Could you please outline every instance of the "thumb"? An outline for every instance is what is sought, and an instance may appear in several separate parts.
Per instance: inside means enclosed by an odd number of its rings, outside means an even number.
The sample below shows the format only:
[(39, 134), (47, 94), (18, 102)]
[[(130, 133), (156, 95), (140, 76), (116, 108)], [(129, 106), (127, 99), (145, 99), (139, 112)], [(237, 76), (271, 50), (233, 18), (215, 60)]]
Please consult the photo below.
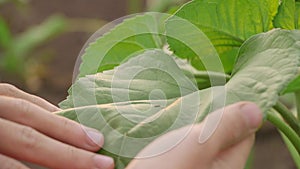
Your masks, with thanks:
[[(253, 103), (249, 102), (241, 102), (236, 104), (231, 105), (217, 111), (209, 115), (201, 129), (201, 133), (199, 138), (200, 140), (202, 135), (208, 135), (205, 133), (212, 133), (205, 142), (201, 143), (209, 147), (212, 152), (216, 154), (241, 141), (250, 136), (256, 132), (257, 128), (259, 128), (262, 122), (262, 113), (258, 106)], [(221, 115), (221, 119), (215, 131), (211, 132), (212, 128), (211, 130), (210, 126), (215, 126), (210, 123), (217, 123), (210, 117), (220, 117)]]
[[(139, 153), (138, 157), (148, 157), (150, 158), (141, 158), (135, 159), (128, 165), (126, 169), (141, 169), (139, 168), (147, 169), (154, 168), (175, 169), (198, 168), (209, 168), (215, 161), (217, 157), (219, 157), (220, 152), (227, 150), (226, 154), (233, 154), (227, 149), (237, 144), (242, 145), (231, 150), (236, 151), (239, 155), (242, 150), (242, 154), (247, 154), (249, 147), (251, 147), (253, 139), (249, 139), (260, 125), (262, 121), (262, 114), (258, 107), (255, 104), (247, 102), (242, 102), (227, 107), (212, 113), (207, 117), (206, 123), (203, 123), (192, 126), (188, 126), (168, 133), (159, 138), (154, 141)], [(179, 137), (184, 137), (184, 139), (174, 147), (155, 156), (150, 157), (149, 154), (153, 154), (153, 150), (164, 150), (165, 145), (173, 144), (175, 138)], [(200, 131), (205, 132), (211, 133), (206, 141), (200, 143), (199, 138)], [(215, 124), (218, 127), (212, 133), (211, 131), (210, 127), (214, 128)], [(216, 117), (217, 121), (213, 121), (214, 117)], [(231, 159), (225, 159), (230, 162), (231, 162)], [(250, 141), (243, 142), (245, 139)], [(220, 116), (221, 115), (221, 120), (218, 120)], [(238, 143), (242, 141), (242, 144), (238, 144)], [(239, 164), (244, 162), (242, 160)], [(185, 133), (189, 131), (187, 135)]]

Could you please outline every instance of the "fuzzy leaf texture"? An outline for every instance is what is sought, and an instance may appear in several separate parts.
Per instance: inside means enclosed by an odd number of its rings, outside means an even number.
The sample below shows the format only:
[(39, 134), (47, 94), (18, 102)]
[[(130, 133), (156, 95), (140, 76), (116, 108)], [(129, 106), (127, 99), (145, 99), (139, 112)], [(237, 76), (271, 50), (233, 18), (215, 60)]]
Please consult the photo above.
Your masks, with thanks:
[[(80, 66), (79, 77), (84, 77), (85, 75), (89, 75), (108, 70), (112, 69), (131, 57), (132, 57), (144, 52), (147, 49), (153, 49), (157, 48), (161, 49), (164, 44), (164, 36), (160, 35), (164, 32), (163, 24), (161, 23), (169, 15), (160, 15), (156, 13), (148, 13), (144, 15), (138, 15), (132, 18), (126, 19), (120, 24), (115, 27), (107, 33), (99, 37), (86, 48), (84, 53), (82, 57), (82, 63)], [(108, 28), (104, 28), (104, 30)]]
[(203, 90), (198, 90), (196, 84), (186, 76), (178, 66), (172, 57), (159, 50), (150, 50), (134, 57), (112, 70), (80, 78), (72, 87), (68, 99), (60, 105), (64, 110), (60, 114), (83, 124), (97, 129), (104, 133), (106, 143), (99, 153), (111, 156), (115, 159), (117, 169), (124, 169), (138, 152), (158, 137), (168, 132), (190, 124), (201, 122), (208, 113), (232, 103), (239, 101), (252, 101), (258, 104), (265, 113), (274, 105), (283, 89), (297, 76), (300, 59), (300, 32), (276, 29), (271, 31), (253, 36), (244, 43), (240, 49), (237, 61), (234, 66), (232, 78), (224, 85), (216, 86)]
[[(283, 94), (286, 93), (291, 93), (296, 91), (300, 91), (300, 67), (299, 70), (298, 74), (299, 74), (298, 78), (294, 80), (294, 81), (290, 83), (286, 89), (287, 90), (284, 90)], [(290, 17), (295, 20), (291, 21), (290, 22), (290, 23), (294, 22), (295, 27), (292, 29), (300, 29), (300, 2), (296, 2), (295, 11), (295, 12), (294, 16), (292, 12), (291, 16), (292, 15), (295, 17)]]

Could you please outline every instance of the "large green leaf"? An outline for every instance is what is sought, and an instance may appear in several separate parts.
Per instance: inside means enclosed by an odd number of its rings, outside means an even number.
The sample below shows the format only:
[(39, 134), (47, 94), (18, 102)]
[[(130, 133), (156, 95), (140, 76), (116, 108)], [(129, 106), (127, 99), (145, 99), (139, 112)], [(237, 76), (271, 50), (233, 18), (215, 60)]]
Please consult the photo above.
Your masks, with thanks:
[[(198, 81), (198, 78), (196, 78), (197, 82), (200, 82), (200, 87), (204, 85), (209, 84), (209, 86), (224, 85), (226, 82), (226, 76), (224, 72), (223, 65), (221, 61), (217, 52), (211, 42), (207, 37), (198, 27), (186, 20), (179, 17), (172, 17), (167, 20), (166, 27), (166, 35), (170, 46), (175, 54), (181, 53), (185, 53), (185, 57), (187, 61), (191, 63), (192, 66), (196, 67), (203, 71), (199, 71), (191, 67), (187, 64), (180, 64), (185, 66), (182, 68), (190, 72), (197, 77), (200, 75), (206, 74), (207, 79)], [(215, 77), (217, 74), (222, 76)], [(183, 33), (177, 33), (181, 31)]]
[[(159, 50), (155, 50), (151, 51), (148, 51), (136, 58), (131, 59), (127, 62), (118, 67), (113, 70), (107, 71), (93, 75), (88, 75), (84, 78), (80, 78), (72, 87), (69, 91), (70, 97), (59, 105), (65, 108), (79, 107), (82, 106), (98, 104), (103, 104), (129, 101), (136, 100), (148, 100), (150, 95), (153, 99), (168, 99), (175, 98), (197, 91), (197, 85), (191, 80), (185, 76), (170, 56)], [(156, 89), (156, 91), (152, 90)]]
[(286, 29), (293, 30), (291, 29), (295, 29), (296, 25), (295, 20), (296, 4), (295, 0), (282, 0), (282, 1), (279, 7), (278, 12), (273, 22), (274, 22), (274, 27)]
[(224, 72), (223, 67), (218, 54), (210, 40), (207, 37), (199, 28), (189, 21), (175, 16), (168, 19), (166, 23), (166, 34), (168, 42), (172, 51), (178, 56), (182, 58), (186, 58), (193, 66), (201, 70), (206, 70), (218, 72)]
[(82, 57), (82, 63), (80, 69), (79, 77), (81, 77), (103, 71), (112, 69), (116, 66), (124, 62), (129, 58), (143, 52), (147, 49), (162, 48), (164, 44), (164, 40), (162, 34), (164, 32), (164, 28), (162, 26), (162, 22), (169, 16), (166, 14), (151, 13), (147, 13), (144, 15), (139, 15), (135, 17), (127, 19), (122, 23), (117, 26), (109, 32), (105, 34), (89, 45)]
[(296, 6), (295, 17), (295, 23), (296, 29), (299, 29), (300, 27), (300, 2), (296, 2)]
[[(300, 27), (300, 3), (293, 0), (282, 0), (282, 4), (280, 5), (278, 13), (274, 20), (274, 26), (276, 27), (293, 30), (294, 29), (299, 29)], [(300, 77), (299, 77), (295, 79), (286, 87), (286, 88), (283, 93), (283, 94), (287, 93), (291, 93), (300, 90)]]
[[(293, 31), (282, 30), (278, 28), (267, 33), (260, 34), (253, 37), (246, 41), (246, 42), (241, 48), (239, 52), (239, 56), (234, 68), (232, 78), (226, 85), (229, 93), (231, 93), (237, 97), (233, 101), (238, 101), (242, 98), (248, 98), (249, 101), (257, 102), (264, 111), (271, 106), (273, 106), (277, 100), (277, 96), (282, 92), (291, 81), (297, 77), (298, 73), (298, 68), (300, 64), (300, 31), (297, 30)], [(258, 102), (258, 98), (260, 98)]]
[(298, 2), (294, 0), (282, 0), (282, 2), (280, 6), (277, 14), (273, 22), (274, 22), (274, 26), (278, 28), (289, 29), (289, 30), (298, 29), (300, 28), (300, 2)]
[[(218, 0), (196, 0), (186, 4), (176, 13), (174, 17), (180, 17), (187, 20), (195, 25), (203, 31), (208, 37), (217, 50), (224, 65), (225, 72), (230, 72), (234, 63), (235, 57), (239, 48), (245, 40), (249, 38), (249, 37), (258, 33), (265, 32), (273, 28), (273, 24), (272, 21), (276, 15), (279, 4), (279, 0), (255, 0), (251, 1), (245, 0), (232, 1)], [(191, 51), (187, 53), (190, 49), (181, 42), (175, 39), (168, 38), (168, 41), (175, 54), (183, 58), (197, 58), (197, 55)], [(192, 65), (201, 70), (204, 67), (199, 66), (198, 61)], [(182, 34), (189, 34), (189, 31), (181, 31)]]
[[(73, 85), (71, 96), (63, 104), (66, 109), (61, 112), (62, 115), (86, 125), (97, 129), (104, 133), (106, 143), (100, 153), (114, 157), (117, 169), (123, 169), (140, 150), (156, 138), (168, 132), (187, 125), (202, 121), (209, 112), (238, 101), (252, 101), (258, 104), (264, 112), (271, 108), (278, 99), (278, 95), (289, 82), (296, 77), (300, 61), (300, 31), (277, 30), (257, 35), (247, 40), (240, 50), (238, 59), (231, 80), (224, 86), (219, 86), (197, 91), (193, 82), (184, 75), (171, 57), (160, 51), (148, 51), (131, 59), (114, 70), (82, 78)], [(162, 153), (176, 145), (183, 137), (174, 138), (174, 143), (161, 150), (153, 150), (152, 155)], [(211, 121), (216, 126), (215, 121)]]
[[(187, 96), (192, 93), (197, 92), (197, 86), (188, 78), (183, 73), (170, 56), (159, 50), (152, 50), (131, 59), (113, 70), (84, 77), (79, 79), (70, 90), (71, 94), (66, 101), (61, 104), (61, 107), (66, 108), (76, 107), (76, 109), (69, 109), (65, 110), (63, 115), (69, 118), (91, 127), (99, 129), (106, 135), (105, 140), (108, 145), (100, 152), (115, 157), (117, 168), (124, 168), (127, 164), (140, 150), (157, 137), (180, 126), (186, 125), (194, 122), (198, 112), (192, 107), (200, 107), (192, 103), (199, 103), (199, 97), (197, 93), (183, 100), (181, 96)], [(180, 108), (187, 111), (190, 109), (189, 114), (183, 114), (179, 112)], [(195, 112), (192, 117), (192, 110)], [(177, 124), (173, 124), (175, 119)], [(159, 126), (164, 123), (164, 127)]]

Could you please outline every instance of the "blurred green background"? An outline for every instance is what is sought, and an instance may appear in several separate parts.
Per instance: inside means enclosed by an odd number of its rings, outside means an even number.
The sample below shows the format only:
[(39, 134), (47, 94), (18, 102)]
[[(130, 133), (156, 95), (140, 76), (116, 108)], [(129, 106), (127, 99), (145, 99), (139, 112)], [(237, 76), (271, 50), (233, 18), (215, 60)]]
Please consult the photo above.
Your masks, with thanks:
[[(13, 84), (26, 91), (40, 96), (55, 104), (60, 103), (67, 95), (67, 91), (72, 83), (72, 76), (75, 63), (80, 51), (90, 36), (101, 27), (107, 23), (124, 16), (135, 13), (148, 11), (167, 12), (172, 13), (187, 0), (81, 0), (53, 0), (49, 1), (45, 0), (0, 0), (0, 82), (5, 82)], [(269, 168), (276, 169), (291, 169), (295, 168), (294, 164), (281, 138), (276, 130), (271, 125), (266, 124), (258, 134), (254, 150), (253, 162), (250, 168), (261, 169)]]

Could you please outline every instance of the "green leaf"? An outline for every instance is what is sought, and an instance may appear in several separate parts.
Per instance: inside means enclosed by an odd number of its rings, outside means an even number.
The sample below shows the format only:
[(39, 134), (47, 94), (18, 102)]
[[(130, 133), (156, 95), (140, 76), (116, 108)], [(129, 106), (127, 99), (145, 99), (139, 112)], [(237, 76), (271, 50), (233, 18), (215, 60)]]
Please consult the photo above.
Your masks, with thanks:
[(300, 76), (299, 76), (291, 82), (286, 88), (283, 92), (283, 94), (290, 93), (297, 91), (300, 91)]
[[(106, 142), (110, 144), (105, 147), (101, 152), (115, 157), (118, 168), (124, 168), (128, 162), (128, 157), (133, 158), (139, 150), (149, 143), (156, 137), (170, 130), (176, 126), (182, 126), (190, 121), (194, 121), (198, 111), (194, 111), (194, 118), (192, 115), (192, 111), (187, 114), (182, 114), (182, 120), (178, 120), (178, 124), (173, 125), (174, 118), (176, 118), (180, 115), (178, 110), (188, 104), (190, 108), (185, 107), (183, 110), (187, 111), (195, 106), (193, 102), (198, 103), (199, 96), (197, 94), (185, 101), (189, 103), (182, 104), (181, 96), (182, 97), (198, 91), (196, 85), (186, 77), (173, 60), (173, 58), (158, 50), (152, 50), (131, 59), (113, 70), (87, 76), (78, 80), (70, 90), (71, 94), (65, 102), (61, 103), (61, 107), (66, 108), (78, 107), (75, 109), (69, 109), (64, 111), (64, 116), (74, 120), (80, 121), (82, 124), (99, 129), (106, 135)], [(163, 123), (165, 127), (159, 127), (151, 130), (147, 130), (151, 126), (158, 126)], [(136, 142), (129, 142), (125, 145), (127, 139), (134, 139)], [(142, 126), (139, 125), (149, 119), (149, 123)], [(122, 152), (122, 145), (126, 146), (126, 151)], [(150, 118), (154, 118), (152, 123)]]
[[(205, 33), (217, 50), (224, 65), (225, 72), (231, 72), (232, 66), (234, 62), (238, 49), (246, 39), (255, 34), (268, 31), (274, 27), (272, 22), (277, 12), (279, 1), (277, 0), (256, 0), (252, 1), (242, 0), (237, 1), (235, 0), (195, 0), (184, 5), (175, 15), (187, 20), (197, 26), (202, 31)], [(191, 50), (186, 46), (184, 46), (177, 41), (168, 38), (168, 41), (171, 45), (171, 49), (174, 50), (175, 54), (183, 58), (196, 58), (195, 53), (189, 52), (187, 56), (186, 51)], [(188, 34), (189, 32), (184, 31), (179, 33)], [(203, 68), (198, 66), (195, 64), (197, 69)], [(186, 48), (185, 50), (181, 50), (182, 48)]]
[(282, 0), (278, 10), (278, 12), (275, 18), (274, 19), (273, 24), (274, 22), (274, 27), (279, 28), (288, 29), (290, 30), (295, 29), (295, 20), (296, 4), (295, 0)]
[[(218, 72), (224, 72), (223, 69), (222, 63), (221, 63), (217, 52), (212, 44), (205, 34), (197, 27), (189, 21), (175, 16), (168, 19), (166, 23), (166, 34), (168, 43), (171, 49), (176, 56), (187, 59), (193, 66), (201, 70), (206, 70)], [(176, 29), (173, 28), (176, 27)]]
[[(274, 20), (274, 26), (277, 27), (293, 30), (294, 29), (299, 29), (300, 27), (300, 3), (293, 0), (282, 0), (282, 4), (280, 5), (278, 13)], [(295, 92), (300, 90), (300, 77), (298, 77), (291, 82), (282, 93), (283, 94)]]
[(255, 102), (265, 111), (276, 103), (278, 95), (282, 92), (291, 81), (297, 77), (298, 73), (298, 69), (300, 62), (300, 30), (290, 31), (277, 29), (261, 34), (257, 35), (249, 39), (241, 48), (239, 52), (239, 56), (234, 68), (232, 78), (226, 85), (229, 93), (237, 96), (233, 101), (238, 101), (242, 98), (248, 98), (249, 101)]
[(133, 18), (127, 19), (122, 23), (117, 26), (109, 32), (105, 34), (94, 42), (89, 45), (82, 57), (82, 63), (80, 67), (80, 72), (79, 77), (84, 77), (85, 75), (94, 74), (105, 70), (109, 70), (129, 59), (131, 57), (144, 52), (147, 49), (162, 48), (164, 44), (164, 40), (162, 34), (164, 32), (164, 28), (161, 27), (164, 20), (169, 15), (164, 15), (156, 13), (148, 13), (144, 15), (139, 15)]
[(292, 0), (282, 0), (282, 2), (280, 6), (279, 7), (278, 13), (275, 18), (274, 21), (274, 26), (278, 28), (289, 29), (289, 30), (298, 29), (300, 28), (300, 2), (299, 2)]
[(300, 28), (300, 2), (296, 2), (295, 18), (295, 28), (298, 29)]
[[(71, 95), (66, 102), (62, 102), (63, 108), (69, 108), (59, 113), (64, 116), (77, 121), (83, 124), (97, 129), (104, 133), (106, 143), (100, 153), (114, 157), (116, 164), (116, 169), (123, 169), (138, 152), (156, 138), (168, 132), (193, 123), (202, 121), (207, 114), (226, 105), (241, 101), (252, 101), (258, 104), (265, 113), (270, 109), (278, 99), (278, 95), (289, 82), (296, 77), (300, 61), (300, 31), (277, 30), (272, 31), (254, 36), (245, 42), (240, 50), (231, 80), (224, 86), (218, 86), (198, 91), (192, 81), (184, 75), (171, 57), (158, 50), (148, 51), (131, 59), (113, 70), (84, 77), (78, 80), (71, 90)], [(170, 146), (175, 146), (183, 137), (178, 136)], [(166, 151), (152, 150), (155, 155)], [(166, 147), (162, 150), (167, 150), (173, 147)], [(218, 123), (210, 122), (217, 127)]]
[[(176, 64), (171, 57), (159, 50), (146, 51), (145, 53), (131, 59), (113, 70), (107, 71), (93, 75), (88, 75), (84, 78), (80, 78), (72, 87), (69, 91), (70, 95), (67, 100), (61, 103), (60, 106), (64, 108), (69, 108), (89, 105), (122, 102), (137, 100), (148, 100), (150, 95), (154, 99), (169, 99), (174, 98), (191, 93), (198, 90), (196, 84), (186, 77)], [(160, 95), (161, 91), (163, 91), (163, 95)], [(156, 89), (156, 91), (152, 90)]]

